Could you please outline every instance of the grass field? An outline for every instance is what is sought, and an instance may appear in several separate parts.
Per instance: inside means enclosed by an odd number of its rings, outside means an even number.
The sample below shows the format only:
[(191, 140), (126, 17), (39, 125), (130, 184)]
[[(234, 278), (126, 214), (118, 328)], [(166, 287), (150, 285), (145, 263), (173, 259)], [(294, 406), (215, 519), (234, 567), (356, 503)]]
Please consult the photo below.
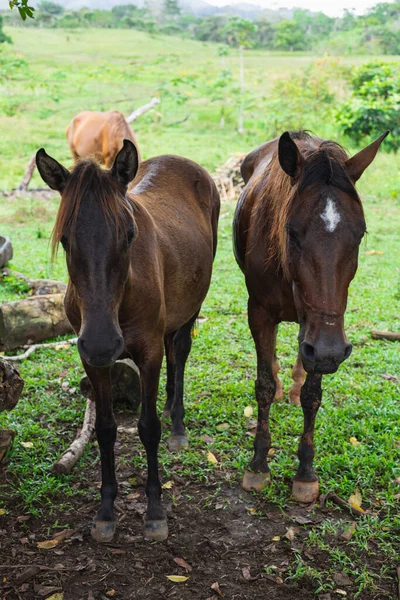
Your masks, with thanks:
[[(324, 377), (323, 407), (318, 415), (316, 433), (316, 463), (323, 493), (331, 489), (346, 500), (359, 487), (366, 516), (358, 521), (354, 536), (348, 544), (339, 543), (335, 537), (345, 515), (337, 510), (320, 524), (311, 526), (305, 548), (318, 548), (326, 557), (326, 568), (313, 568), (298, 551), (293, 553), (285, 578), (294, 582), (306, 579), (317, 592), (336, 590), (332, 574), (341, 570), (352, 575), (354, 583), (347, 598), (395, 598), (394, 583), (400, 549), (399, 484), (394, 480), (400, 476), (400, 431), (399, 382), (382, 378), (382, 374), (400, 375), (399, 343), (371, 340), (371, 328), (400, 331), (400, 195), (398, 157), (381, 152), (358, 186), (364, 200), (369, 235), (361, 247), (358, 273), (352, 285), (346, 319), (346, 331), (355, 350), (336, 375)], [(0, 190), (15, 188), (32, 153), (41, 146), (67, 164), (71, 163), (65, 137), (66, 124), (79, 110), (117, 107), (126, 113), (144, 103), (171, 79), (191, 77), (201, 83), (215, 76), (221, 66), (215, 45), (155, 37), (131, 31), (20, 30), (7, 31), (14, 39), (14, 48), (28, 63), (26, 74), (3, 84), (3, 95), (18, 103), (14, 116), (0, 115)], [(246, 321), (246, 293), (243, 278), (234, 260), (231, 248), (232, 205), (222, 206), (219, 245), (211, 289), (204, 305), (187, 370), (185, 399), (191, 448), (177, 457), (169, 454), (163, 442), (160, 453), (164, 481), (178, 465), (176, 473), (204, 483), (215, 477), (238, 482), (251, 454), (250, 424), (243, 414), (245, 406), (254, 406), (255, 352)], [(18, 434), (7, 469), (8, 481), (0, 496), (0, 507), (8, 510), (16, 502), (20, 511), (41, 515), (68, 509), (70, 498), (87, 493), (84, 485), (78, 485), (98, 460), (94, 442), (86, 452), (78, 473), (63, 477), (52, 476), (49, 469), (62, 448), (66, 447), (83, 417), (84, 399), (77, 393), (63, 392), (60, 383), (66, 380), (77, 389), (82, 372), (76, 349), (39, 352), (20, 365), (26, 384), (24, 395), (14, 412), (0, 414), (0, 428), (13, 428)], [(182, 106), (170, 95), (158, 110), (147, 114), (137, 122), (136, 131), (145, 158), (158, 153), (176, 153), (192, 158), (212, 171), (233, 152), (249, 150), (268, 138), (261, 102), (246, 113), (246, 133), (239, 137), (235, 129), (235, 107), (233, 103), (225, 129), (220, 130), (218, 108), (205, 97), (200, 86), (185, 86), (192, 94)], [(27, 197), (17, 199), (0, 197), (0, 233), (12, 236), (15, 254), (11, 267), (29, 276), (67, 280), (63, 254), (51, 265), (49, 239), (59, 200), (41, 200)], [(282, 402), (272, 408), (273, 455), (270, 462), (274, 480), (264, 496), (285, 511), (291, 505), (288, 481), (295, 471), (297, 445), (302, 426), (301, 410)], [(303, 55), (278, 56), (253, 52), (246, 56), (247, 78), (261, 98), (280, 75), (297, 71), (317, 58)], [(280, 327), (278, 350), (286, 392), (290, 384), (290, 367), (296, 356), (296, 326), (285, 324)], [(1, 302), (19, 297), (13, 281), (0, 284)], [(143, 470), (145, 463), (144, 449), (136, 442), (132, 447), (132, 465)], [(199, 437), (205, 433), (215, 440), (210, 448), (219, 461), (218, 467), (207, 461), (207, 444)], [(315, 133), (334, 136), (334, 127), (321, 116), (321, 130)], [(227, 60), (235, 69), (239, 59), (233, 52)], [(168, 424), (163, 422), (163, 441), (168, 435)], [(20, 442), (33, 442), (33, 448), (25, 448)], [(172, 125), (190, 114), (184, 124)], [(32, 185), (42, 186), (37, 175)], [(354, 436), (360, 445), (349, 442)]]

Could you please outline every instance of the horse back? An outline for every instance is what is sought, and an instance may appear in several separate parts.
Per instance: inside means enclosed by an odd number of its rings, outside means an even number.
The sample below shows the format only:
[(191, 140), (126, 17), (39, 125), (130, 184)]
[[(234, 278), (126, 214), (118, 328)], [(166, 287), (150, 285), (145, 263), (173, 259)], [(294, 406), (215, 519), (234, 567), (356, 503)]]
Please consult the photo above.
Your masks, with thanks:
[(215, 184), (209, 175), (203, 168), (191, 161), (177, 156), (166, 155), (150, 159), (141, 163), (137, 176), (130, 190), (136, 205), (134, 212), (139, 233), (137, 240), (132, 246), (134, 255), (132, 259), (137, 273), (137, 265), (144, 265), (143, 260), (147, 261), (150, 239), (152, 246), (152, 265), (143, 266), (143, 276), (149, 279), (150, 271), (155, 282), (159, 285), (161, 297), (165, 301), (167, 331), (173, 331), (184, 324), (196, 313), (205, 297), (211, 280), (212, 265), (217, 245), (217, 228), (220, 204), (219, 197)]

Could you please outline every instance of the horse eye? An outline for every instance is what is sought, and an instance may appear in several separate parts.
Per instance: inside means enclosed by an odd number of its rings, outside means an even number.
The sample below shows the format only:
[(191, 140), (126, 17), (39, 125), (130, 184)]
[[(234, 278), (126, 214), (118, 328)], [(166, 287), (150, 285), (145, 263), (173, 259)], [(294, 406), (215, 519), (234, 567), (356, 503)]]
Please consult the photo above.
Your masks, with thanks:
[(68, 241), (66, 236), (64, 235), (63, 234), (60, 240), (61, 243), (65, 251), (67, 249)]
[(290, 243), (294, 244), (295, 246), (300, 247), (300, 244), (298, 239), (297, 234), (293, 229), (289, 228), (287, 228), (287, 232), (289, 239)]
[(134, 229), (132, 229), (128, 232), (127, 236), (127, 240), (128, 246), (130, 245), (134, 237), (135, 233)]

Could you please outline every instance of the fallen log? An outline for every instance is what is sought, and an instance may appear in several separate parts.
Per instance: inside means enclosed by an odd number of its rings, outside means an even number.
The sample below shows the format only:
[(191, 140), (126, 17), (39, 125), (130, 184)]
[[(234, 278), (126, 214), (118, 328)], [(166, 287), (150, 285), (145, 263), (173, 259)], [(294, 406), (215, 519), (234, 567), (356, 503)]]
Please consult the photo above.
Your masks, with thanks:
[(127, 123), (131, 123), (134, 121), (143, 114), (150, 110), (154, 107), (160, 103), (160, 102), (159, 98), (154, 97), (150, 102), (135, 110), (127, 117), (126, 118)]
[(12, 277), (25, 283), (30, 289), (31, 295), (43, 295), (61, 293), (65, 294), (67, 288), (67, 284), (55, 280), (43, 279), (32, 279), (16, 271), (6, 268), (2, 269), (2, 277)]
[(65, 314), (63, 302), (64, 295), (59, 293), (32, 297), (12, 302), (4, 302), (0, 308), (0, 350), (11, 350), (28, 343), (30, 344), (72, 332), (72, 328)]
[[(141, 398), (140, 373), (138, 368), (134, 362), (130, 359), (123, 359), (117, 361), (113, 367), (111, 372), (112, 386), (112, 398), (114, 404), (124, 404), (137, 413)], [(80, 386), (82, 394), (86, 397), (92, 397), (92, 387), (89, 378), (86, 376), (81, 379)]]
[(380, 331), (376, 330), (372, 330), (371, 333), (373, 339), (379, 339), (377, 340), (385, 339), (391, 341), (400, 341), (400, 333), (394, 332)]
[(0, 360), (0, 412), (13, 409), (17, 403), (24, 387), (24, 383), (18, 371), (15, 367), (4, 360)]

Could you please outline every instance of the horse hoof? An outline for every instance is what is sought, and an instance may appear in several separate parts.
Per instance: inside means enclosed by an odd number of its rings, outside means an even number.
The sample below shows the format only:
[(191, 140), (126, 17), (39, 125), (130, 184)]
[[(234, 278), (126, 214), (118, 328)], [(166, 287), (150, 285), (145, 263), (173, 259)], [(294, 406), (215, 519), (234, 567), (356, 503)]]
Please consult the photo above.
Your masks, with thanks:
[(171, 435), (168, 439), (168, 446), (170, 451), (172, 452), (176, 452), (182, 449), (188, 448), (189, 444), (188, 436), (184, 435)]
[(309, 504), (314, 502), (318, 499), (319, 493), (319, 481), (308, 482), (304, 482), (293, 480), (292, 489), (292, 495), (295, 500), (300, 503)]
[(299, 390), (291, 390), (293, 389), (289, 390), (289, 402), (294, 405), (299, 406), (301, 406), (300, 395), (300, 394)]
[(114, 536), (116, 528), (116, 521), (95, 521), (92, 527), (91, 532), (93, 539), (100, 543), (106, 543), (111, 542)]
[(146, 540), (160, 542), (166, 540), (168, 537), (168, 524), (166, 519), (162, 520), (153, 520), (145, 521), (144, 532), (144, 536)]
[(164, 418), (170, 418), (171, 414), (171, 413), (170, 409), (166, 408), (164, 408), (162, 413)]
[(242, 483), (242, 487), (247, 491), (255, 491), (260, 492), (264, 489), (270, 485), (270, 473), (256, 473), (249, 471), (245, 471)]

